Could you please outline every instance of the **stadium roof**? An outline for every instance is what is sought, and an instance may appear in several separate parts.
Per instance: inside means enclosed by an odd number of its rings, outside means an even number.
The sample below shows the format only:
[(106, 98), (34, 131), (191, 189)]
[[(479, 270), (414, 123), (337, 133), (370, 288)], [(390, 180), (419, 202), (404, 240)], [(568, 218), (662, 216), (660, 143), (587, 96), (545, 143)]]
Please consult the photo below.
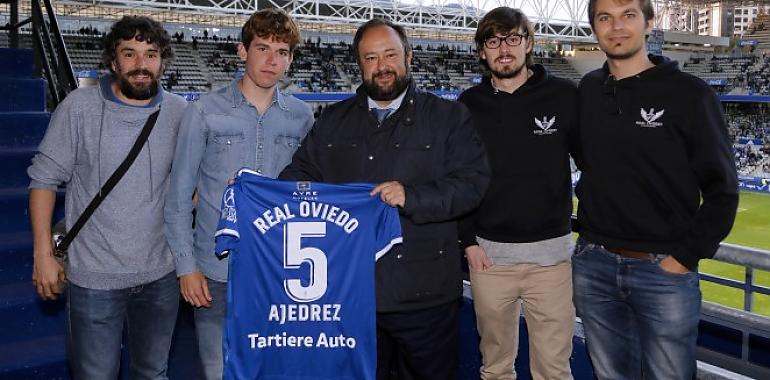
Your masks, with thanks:
[[(402, 25), (427, 38), (432, 35), (442, 39), (459, 40), (469, 40), (484, 12), (498, 6), (509, 6), (522, 9), (535, 24), (536, 33), (539, 37), (563, 41), (594, 42), (586, 17), (588, 0), (109, 0), (105, 1), (85, 0), (58, 0), (56, 4), (58, 14), (82, 17), (115, 18), (123, 14), (147, 14), (168, 22), (181, 22), (193, 24), (239, 27), (247, 16), (256, 10), (275, 6), (285, 10), (305, 25), (311, 25), (314, 30), (347, 33), (361, 23), (375, 17), (387, 18)], [(703, 0), (652, 0), (657, 10), (655, 26), (663, 29), (689, 30), (680, 26), (676, 17), (687, 10), (719, 2)], [(731, 0), (720, 3), (732, 5), (767, 5), (770, 0)]]
[[(591, 41), (591, 31), (584, 17), (587, 0), (393, 0), (177, 0), (113, 0), (103, 1), (81, 0), (61, 0), (56, 2), (57, 7), (67, 8), (62, 15), (83, 16), (89, 13), (108, 13), (116, 16), (120, 13), (150, 11), (153, 15), (166, 21), (180, 18), (192, 23), (205, 24), (222, 21), (224, 17), (245, 16), (260, 8), (275, 7), (284, 9), (301, 22), (316, 23), (357, 25), (374, 17), (387, 18), (414, 30), (437, 31), (467, 35), (475, 31), (478, 21), (486, 10), (503, 5), (519, 8), (525, 11), (536, 25), (537, 35), (557, 39)], [(112, 12), (100, 12), (96, 8), (114, 9)]]

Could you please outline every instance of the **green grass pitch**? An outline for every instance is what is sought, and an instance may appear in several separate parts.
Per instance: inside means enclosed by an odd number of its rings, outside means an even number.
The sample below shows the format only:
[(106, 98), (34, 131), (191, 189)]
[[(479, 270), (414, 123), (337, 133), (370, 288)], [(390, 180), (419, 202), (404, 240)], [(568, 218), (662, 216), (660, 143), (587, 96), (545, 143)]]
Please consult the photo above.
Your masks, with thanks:
[[(754, 247), (770, 251), (770, 194), (766, 194), (750, 192), (741, 192), (738, 212), (734, 226), (730, 234), (725, 240), (726, 242), (745, 246)], [(700, 281), (704, 300), (713, 302), (739, 309), (743, 309), (743, 291), (704, 281)], [(710, 260), (703, 260), (700, 264), (699, 271), (701, 272), (742, 281), (745, 279), (745, 271), (742, 267)], [(770, 316), (770, 296), (760, 295), (755, 294), (753, 298), (753, 311), (766, 316)], [(770, 272), (762, 271), (755, 271), (754, 280), (756, 284), (770, 287)]]

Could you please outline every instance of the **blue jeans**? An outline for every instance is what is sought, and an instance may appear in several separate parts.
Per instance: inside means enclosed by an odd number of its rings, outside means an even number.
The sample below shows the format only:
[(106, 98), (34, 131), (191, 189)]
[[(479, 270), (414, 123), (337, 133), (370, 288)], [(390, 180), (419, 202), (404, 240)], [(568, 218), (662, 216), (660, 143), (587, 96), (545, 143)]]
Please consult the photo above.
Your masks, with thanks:
[(598, 378), (611, 380), (638, 379), (692, 380), (696, 369), (695, 350), (700, 312), (701, 297), (698, 272), (677, 274), (664, 271), (658, 264), (668, 255), (652, 254), (649, 260), (627, 258), (608, 251), (602, 246), (579, 238), (572, 261), (573, 267), (574, 303), (585, 330), (586, 342), (595, 373)]
[(223, 377), (223, 332), (226, 312), (227, 300), (227, 282), (220, 282), (207, 278), (207, 283), (212, 300), (210, 308), (196, 308), (194, 311), (194, 316), (199, 355), (204, 374), (205, 380), (221, 380)]
[(85, 288), (72, 284), (68, 284), (67, 297), (67, 331), (73, 380), (117, 379), (120, 365), (122, 336), (124, 323), (126, 323), (128, 334), (128, 345), (130, 360), (129, 369), (130, 379), (167, 379), (168, 356), (179, 305), (179, 287), (176, 275), (172, 272), (160, 279), (146, 284), (125, 289), (107, 290), (98, 290)]

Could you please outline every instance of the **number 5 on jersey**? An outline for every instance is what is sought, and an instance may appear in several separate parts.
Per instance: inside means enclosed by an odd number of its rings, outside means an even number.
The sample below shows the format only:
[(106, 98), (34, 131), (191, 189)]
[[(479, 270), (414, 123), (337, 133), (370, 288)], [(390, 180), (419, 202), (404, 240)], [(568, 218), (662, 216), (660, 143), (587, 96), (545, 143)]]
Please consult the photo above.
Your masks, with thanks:
[(284, 288), (288, 296), (293, 300), (299, 302), (310, 302), (320, 299), (327, 291), (327, 258), (323, 251), (314, 247), (301, 247), (301, 238), (321, 238), (326, 236), (326, 222), (287, 222), (284, 231), (284, 269), (299, 269), (303, 263), (309, 264), (310, 270), (309, 282), (308, 286), (303, 286), (300, 279), (294, 278), (284, 280)]

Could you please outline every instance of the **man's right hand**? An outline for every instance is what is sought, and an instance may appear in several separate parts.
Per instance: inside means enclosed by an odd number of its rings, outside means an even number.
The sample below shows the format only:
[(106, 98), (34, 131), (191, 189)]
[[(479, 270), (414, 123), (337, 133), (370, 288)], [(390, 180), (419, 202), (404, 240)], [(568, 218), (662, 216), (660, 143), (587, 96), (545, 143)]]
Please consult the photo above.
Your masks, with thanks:
[(53, 256), (53, 244), (51, 230), (51, 224), (55, 201), (56, 193), (51, 190), (33, 188), (30, 192), (29, 203), (30, 220), (33, 234), (33, 267), (32, 280), (38, 294), (45, 300), (54, 300), (63, 290), (63, 285), (66, 279), (63, 267)]
[(477, 245), (465, 247), (465, 255), (467, 259), (470, 269), (474, 271), (483, 271), (491, 267), (492, 263), (486, 254), (483, 248)]
[(206, 277), (200, 272), (194, 272), (183, 275), (179, 278), (180, 282), (180, 291), (185, 301), (196, 307), (210, 307), (211, 305), (212, 298), (209, 291)]
[(62, 285), (66, 280), (65, 272), (62, 266), (53, 256), (52, 248), (50, 245), (46, 251), (34, 252), (34, 258), (32, 280), (38, 294), (45, 300), (54, 300), (62, 293), (63, 289)]

